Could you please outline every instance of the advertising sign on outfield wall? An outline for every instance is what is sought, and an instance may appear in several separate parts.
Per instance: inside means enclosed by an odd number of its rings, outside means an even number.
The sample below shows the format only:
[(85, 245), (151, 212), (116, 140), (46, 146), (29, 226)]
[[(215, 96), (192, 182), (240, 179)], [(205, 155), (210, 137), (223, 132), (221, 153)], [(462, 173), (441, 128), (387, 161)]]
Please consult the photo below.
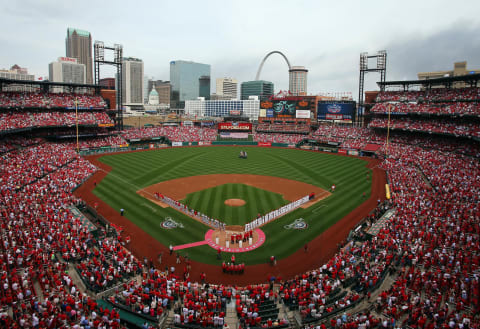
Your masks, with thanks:
[(176, 147), (181, 146), (183, 146), (183, 143), (181, 142), (172, 142), (172, 146)]
[(258, 146), (267, 147), (271, 146), (271, 142), (258, 142)]

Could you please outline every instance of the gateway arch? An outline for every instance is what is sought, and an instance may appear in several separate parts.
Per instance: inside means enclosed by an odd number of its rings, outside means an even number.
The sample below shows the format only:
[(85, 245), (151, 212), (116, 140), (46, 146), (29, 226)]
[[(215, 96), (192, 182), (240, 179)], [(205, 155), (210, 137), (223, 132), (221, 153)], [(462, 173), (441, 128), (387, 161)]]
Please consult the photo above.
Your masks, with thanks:
[(261, 63), (257, 72), (255, 80), (259, 80), (259, 79), (261, 72), (261, 71), (266, 60), (269, 56), (275, 53), (276, 53), (282, 56), (285, 60), (288, 66), (289, 71), (291, 70), (291, 66), (289, 61), (285, 55), (282, 52), (278, 51), (275, 50), (268, 53), (263, 59)]

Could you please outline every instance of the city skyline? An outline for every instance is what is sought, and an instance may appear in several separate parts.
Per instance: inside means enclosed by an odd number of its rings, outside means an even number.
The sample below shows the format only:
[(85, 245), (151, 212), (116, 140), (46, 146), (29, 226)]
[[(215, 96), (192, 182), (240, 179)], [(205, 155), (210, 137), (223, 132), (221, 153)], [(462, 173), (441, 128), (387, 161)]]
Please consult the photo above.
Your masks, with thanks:
[[(90, 31), (93, 40), (100, 40), (108, 44), (121, 43), (124, 47), (124, 55), (142, 59), (145, 64), (145, 74), (161, 80), (169, 80), (169, 63), (173, 60), (192, 61), (211, 65), (211, 81), (228, 76), (241, 82), (253, 80), (262, 59), (269, 51), (278, 50), (285, 54), (293, 66), (304, 66), (308, 71), (308, 92), (315, 94), (321, 92), (350, 92), (355, 96), (358, 90), (359, 53), (364, 52), (374, 53), (385, 48), (387, 52), (387, 80), (416, 79), (416, 72), (452, 69), (454, 62), (467, 60), (470, 69), (480, 69), (480, 37), (478, 33), (480, 21), (476, 14), (480, 9), (480, 4), (474, 1), (460, 1), (453, 4), (446, 1), (406, 1), (401, 4), (372, 1), (365, 4), (352, 1), (329, 3), (313, 1), (301, 1), (295, 4), (285, 1), (233, 1), (229, 2), (209, 1), (199, 3), (192, 1), (181, 1), (181, 5), (165, 2), (142, 2), (143, 12), (138, 21), (125, 25), (125, 15), (138, 9), (138, 4), (124, 1), (103, 3), (88, 1), (74, 11), (67, 3), (52, 0), (39, 2), (27, 0), (0, 4), (0, 25), (4, 31), (14, 26), (16, 33), (4, 33), (0, 38), (3, 49), (9, 50), (0, 54), (0, 68), (8, 68), (15, 64), (25, 67), (37, 77), (48, 75), (48, 64), (65, 53), (65, 31), (69, 27)], [(276, 91), (288, 89), (288, 68), (282, 57), (274, 55), (265, 64), (260, 79), (274, 82)], [(376, 89), (377, 75), (367, 75), (366, 90)], [(34, 35), (30, 32), (32, 24), (36, 26)], [(168, 14), (180, 10), (179, 15)], [(150, 28), (153, 21), (157, 29)], [(114, 75), (101, 75), (102, 79)]]

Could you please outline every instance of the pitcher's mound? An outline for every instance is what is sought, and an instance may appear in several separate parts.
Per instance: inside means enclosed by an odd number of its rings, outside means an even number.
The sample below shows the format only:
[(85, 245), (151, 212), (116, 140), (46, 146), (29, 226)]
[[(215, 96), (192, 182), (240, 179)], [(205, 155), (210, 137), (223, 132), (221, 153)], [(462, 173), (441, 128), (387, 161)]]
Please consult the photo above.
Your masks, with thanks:
[(229, 199), (225, 200), (224, 204), (228, 206), (237, 207), (245, 205), (246, 202), (242, 199)]

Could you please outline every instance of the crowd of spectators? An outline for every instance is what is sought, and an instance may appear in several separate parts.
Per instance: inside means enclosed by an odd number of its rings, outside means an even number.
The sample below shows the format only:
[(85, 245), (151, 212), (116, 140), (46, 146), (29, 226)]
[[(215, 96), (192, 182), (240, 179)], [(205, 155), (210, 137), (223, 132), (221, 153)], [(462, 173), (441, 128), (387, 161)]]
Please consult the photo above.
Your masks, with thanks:
[(401, 114), (420, 114), (443, 115), (467, 115), (480, 116), (480, 102), (451, 102), (449, 103), (445, 102), (443, 103), (428, 103), (424, 104), (412, 103), (376, 103), (371, 109), (371, 113), (380, 113), (384, 114), (388, 113)]
[[(73, 143), (57, 144), (43, 142), (39, 139), (15, 138), (2, 139), (0, 146), (0, 326), (9, 327), (120, 327), (118, 311), (103, 310), (73, 282), (68, 270), (73, 265), (89, 290), (99, 293), (113, 287), (115, 294), (108, 299), (114, 305), (156, 320), (170, 307), (174, 306), (174, 324), (193, 324), (206, 327), (222, 327), (225, 323), (226, 304), (233, 296), (241, 327), (260, 326), (269, 328), (287, 326), (289, 321), (280, 318), (276, 302), (281, 299), (286, 306), (298, 311), (306, 328), (368, 328), (377, 326), (423, 328), (479, 328), (480, 298), (480, 183), (479, 146), (450, 138), (434, 138), (403, 134), (391, 134), (387, 158), (379, 166), (387, 171), (392, 196), (391, 206), (396, 212), (384, 224), (377, 235), (360, 241), (350, 241), (322, 266), (291, 279), (278, 281), (278, 293), (271, 284), (242, 287), (228, 287), (192, 282), (186, 277), (181, 278), (172, 271), (160, 272), (147, 262), (142, 265), (116, 238), (102, 236), (95, 239), (90, 232), (73, 214), (69, 207), (82, 203), (70, 192), (95, 171), (95, 167), (75, 153)], [(83, 142), (83, 147), (95, 147), (122, 142), (126, 139), (167, 136), (172, 141), (215, 140), (216, 129), (185, 127), (157, 127), (125, 131), (122, 136), (110, 136)], [(342, 147), (362, 149), (366, 143), (385, 143), (385, 133), (364, 128), (333, 126), (320, 126), (313, 136), (330, 142), (332, 138), (342, 142)], [(404, 119), (391, 121), (399, 129), (438, 132), (480, 137), (478, 125)], [(477, 87), (476, 94), (471, 90), (421, 95), (432, 100), (478, 99)], [(297, 143), (302, 135), (274, 134), (255, 134), (255, 141)], [(389, 274), (394, 282), (374, 298), (369, 297)], [(366, 309), (352, 315), (346, 312), (364, 300)], [(385, 119), (375, 118), (369, 127), (385, 127)], [(381, 216), (380, 211), (368, 220), (370, 225)], [(394, 93), (382, 100), (396, 100)], [(420, 97), (406, 93), (405, 98)], [(379, 154), (386, 152), (384, 144)], [(135, 275), (141, 280), (131, 280)]]
[(122, 136), (127, 140), (136, 139), (150, 139), (154, 137), (166, 137), (173, 142), (196, 141), (212, 141), (216, 140), (217, 134), (217, 130), (212, 128), (185, 127), (183, 126), (157, 126), (159, 127), (139, 128), (126, 130), (122, 132)]
[(103, 109), (106, 107), (106, 103), (100, 95), (79, 94), (61, 93), (33, 93), (21, 92), (23, 93), (15, 92), (0, 92), (0, 108), (13, 109), (31, 108), (34, 109), (50, 109), (71, 108), (75, 108), (75, 101), (77, 101), (77, 107), (84, 109)]
[[(89, 253), (88, 244), (92, 237), (88, 230), (72, 213), (69, 207), (81, 203), (70, 191), (83, 182), (96, 168), (80, 157), (69, 146), (45, 143), (11, 151), (2, 155), (0, 164), (2, 174), (0, 188), (0, 238), (1, 242), (0, 263), (1, 282), (0, 291), (0, 323), (3, 327), (14, 328), (49, 328), (70, 327), (74, 325), (121, 327), (116, 312), (100, 314), (95, 301), (79, 290), (68, 273), (68, 264), (58, 258), (69, 253)], [(38, 287), (34, 286), (33, 282), (38, 282)]]
[(377, 95), (376, 102), (384, 102), (388, 101), (397, 102), (401, 101), (406, 102), (416, 102), (420, 101), (433, 102), (445, 101), (458, 102), (465, 101), (480, 100), (480, 88), (475, 87), (473, 88), (456, 88), (452, 89), (436, 88), (428, 90), (416, 91), (385, 91), (381, 92)]
[(41, 143), (43, 140), (42, 138), (36, 137), (29, 138), (21, 136), (9, 136), (11, 137), (6, 137), (2, 139), (0, 139), (0, 153), (3, 153), (8, 152), (20, 147), (24, 147)]
[(32, 111), (23, 111), (14, 110), (7, 112), (0, 112), (0, 131), (4, 131), (35, 127), (75, 126), (78, 122), (79, 125), (104, 125), (106, 124), (113, 125), (113, 121), (106, 112), (98, 111), (88, 111), (90, 112), (80, 111), (76, 115), (75, 111), (50, 111), (46, 112)]
[[(123, 145), (123, 146), (128, 145), (128, 143), (122, 136), (118, 135), (111, 135), (109, 136), (102, 136), (80, 140), (79, 143), (79, 148), (82, 149), (87, 149), (103, 147), (115, 147)], [(76, 147), (76, 142), (75, 145), (74, 147)]]
[[(411, 118), (396, 118), (390, 120), (390, 128), (409, 131), (417, 131), (441, 134), (449, 134), (457, 136), (480, 137), (480, 124), (473, 122), (463, 122), (461, 123), (448, 120), (415, 120)], [(388, 128), (388, 118), (374, 118), (369, 124), (369, 128)]]
[(226, 304), (230, 301), (232, 293), (231, 288), (227, 288), (221, 285), (220, 286), (207, 284), (203, 285), (189, 282), (185, 285), (181, 285), (180, 294), (180, 301), (174, 306), (174, 324), (185, 324), (196, 325), (200, 327), (217, 327), (222, 328), (225, 323), (226, 309)]
[(305, 135), (297, 134), (292, 134), (270, 133), (255, 133), (254, 136), (254, 141), (266, 143), (280, 143), (295, 144), (301, 141), (307, 137)]
[(326, 125), (320, 125), (316, 131), (311, 135), (315, 138), (317, 136), (336, 137), (345, 139), (346, 138), (352, 138), (369, 137), (372, 131), (366, 128), (350, 126)]
[(260, 123), (256, 128), (256, 132), (271, 133), (294, 133), (309, 134), (310, 132), (310, 126), (305, 124), (298, 125), (294, 124), (278, 124)]

